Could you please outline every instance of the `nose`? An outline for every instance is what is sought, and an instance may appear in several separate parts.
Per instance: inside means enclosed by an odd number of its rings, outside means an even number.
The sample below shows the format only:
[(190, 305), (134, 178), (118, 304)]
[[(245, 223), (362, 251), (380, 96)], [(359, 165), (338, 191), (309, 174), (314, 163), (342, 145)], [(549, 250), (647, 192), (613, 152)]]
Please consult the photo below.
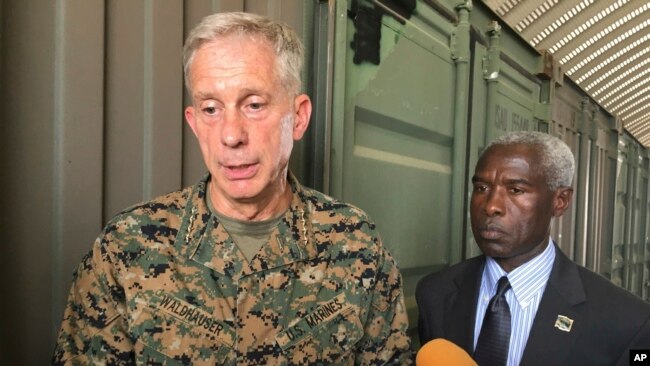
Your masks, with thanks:
[(241, 116), (240, 111), (235, 108), (225, 110), (225, 115), (222, 121), (221, 136), (221, 141), (223, 145), (233, 148), (247, 144), (248, 138), (246, 120)]
[(484, 207), (485, 212), (488, 217), (498, 216), (502, 216), (505, 212), (503, 195), (503, 190), (499, 188), (494, 188), (489, 191), (486, 197), (485, 208)]

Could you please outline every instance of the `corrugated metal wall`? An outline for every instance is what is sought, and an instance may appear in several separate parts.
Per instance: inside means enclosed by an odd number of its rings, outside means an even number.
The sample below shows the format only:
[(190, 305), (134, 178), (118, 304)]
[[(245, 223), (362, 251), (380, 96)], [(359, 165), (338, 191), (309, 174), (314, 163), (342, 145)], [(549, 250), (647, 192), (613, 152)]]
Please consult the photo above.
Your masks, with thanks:
[(202, 17), (213, 12), (237, 10), (265, 14), (288, 23), (305, 35), (304, 10), (309, 4), (301, 0), (268, 1), (264, 0), (138, 0), (10, 0), (0, 2), (0, 189), (0, 235), (2, 239), (0, 257), (0, 365), (40, 365), (48, 363), (73, 271), (107, 219), (125, 207), (196, 182), (205, 169), (192, 133), (184, 124), (182, 109), (188, 102), (183, 89), (181, 48), (185, 35)]

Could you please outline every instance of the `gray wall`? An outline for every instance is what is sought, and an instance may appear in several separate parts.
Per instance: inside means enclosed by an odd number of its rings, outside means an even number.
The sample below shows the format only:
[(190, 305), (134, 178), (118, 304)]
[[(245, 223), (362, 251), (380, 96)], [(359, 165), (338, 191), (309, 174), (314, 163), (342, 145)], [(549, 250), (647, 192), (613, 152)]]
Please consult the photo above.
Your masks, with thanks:
[(43, 365), (49, 362), (73, 271), (107, 219), (127, 206), (193, 183), (203, 174), (204, 167), (192, 133), (184, 124), (182, 109), (187, 102), (182, 83), (181, 49), (184, 37), (200, 18), (213, 12), (235, 10), (260, 13), (288, 22), (304, 35), (304, 10), (310, 4), (300, 0), (267, 1), (263, 0), (0, 0), (0, 239), (0, 291), (0, 365)]

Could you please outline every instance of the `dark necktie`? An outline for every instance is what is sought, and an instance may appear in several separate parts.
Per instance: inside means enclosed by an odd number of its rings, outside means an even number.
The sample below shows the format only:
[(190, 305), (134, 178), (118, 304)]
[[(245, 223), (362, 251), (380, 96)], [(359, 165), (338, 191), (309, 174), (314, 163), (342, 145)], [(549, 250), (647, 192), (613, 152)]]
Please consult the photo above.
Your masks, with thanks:
[(505, 294), (511, 286), (506, 276), (499, 278), (496, 295), (490, 300), (483, 322), (474, 354), (474, 358), (480, 366), (505, 366), (507, 362), (511, 329), (511, 316), (509, 307), (505, 297)]

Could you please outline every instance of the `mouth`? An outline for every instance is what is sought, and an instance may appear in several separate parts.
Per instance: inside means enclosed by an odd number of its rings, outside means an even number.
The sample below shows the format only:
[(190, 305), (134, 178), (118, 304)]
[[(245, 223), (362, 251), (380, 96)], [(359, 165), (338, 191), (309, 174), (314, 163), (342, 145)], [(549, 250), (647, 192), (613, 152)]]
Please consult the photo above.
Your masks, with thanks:
[(479, 227), (477, 231), (481, 238), (488, 240), (495, 240), (505, 235), (505, 233), (500, 226), (492, 223), (489, 223)]
[(252, 178), (256, 174), (259, 167), (259, 163), (252, 163), (250, 164), (222, 164), (221, 166), (224, 173), (227, 179), (232, 180), (240, 180)]

